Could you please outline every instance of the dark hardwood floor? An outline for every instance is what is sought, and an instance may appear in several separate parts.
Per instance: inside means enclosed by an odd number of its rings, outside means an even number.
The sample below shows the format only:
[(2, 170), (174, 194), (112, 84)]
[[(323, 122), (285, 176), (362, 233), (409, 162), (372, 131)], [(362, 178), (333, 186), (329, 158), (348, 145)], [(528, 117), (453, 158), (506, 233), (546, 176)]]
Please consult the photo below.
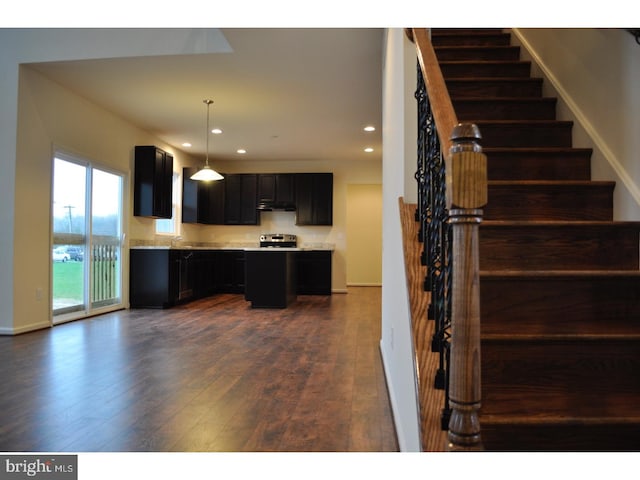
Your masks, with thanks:
[(0, 337), (0, 451), (163, 451), (398, 451), (379, 350), (380, 328), (380, 289), (373, 287), (349, 288), (349, 294), (328, 296), (300, 296), (295, 304), (284, 310), (251, 309), (242, 295), (223, 294), (168, 310), (134, 310), (117, 312), (14, 337)]

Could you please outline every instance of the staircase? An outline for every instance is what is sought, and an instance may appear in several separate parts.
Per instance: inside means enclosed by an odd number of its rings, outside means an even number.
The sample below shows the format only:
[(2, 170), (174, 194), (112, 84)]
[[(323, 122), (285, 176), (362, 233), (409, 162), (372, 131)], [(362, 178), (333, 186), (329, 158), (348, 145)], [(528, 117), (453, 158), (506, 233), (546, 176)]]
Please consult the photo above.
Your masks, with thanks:
[(556, 451), (561, 450), (640, 450), (640, 292), (639, 223), (613, 221), (613, 182), (590, 181), (590, 149), (572, 148), (572, 122), (555, 120), (556, 99), (542, 97), (542, 79), (530, 77), (530, 63), (520, 60), (519, 47), (510, 45), (510, 34), (497, 30), (432, 30), (432, 41), (459, 121), (478, 124), (483, 138), (481, 142), (488, 159), (488, 202), (480, 228), (482, 393), (481, 424), (483, 445), (486, 450)]

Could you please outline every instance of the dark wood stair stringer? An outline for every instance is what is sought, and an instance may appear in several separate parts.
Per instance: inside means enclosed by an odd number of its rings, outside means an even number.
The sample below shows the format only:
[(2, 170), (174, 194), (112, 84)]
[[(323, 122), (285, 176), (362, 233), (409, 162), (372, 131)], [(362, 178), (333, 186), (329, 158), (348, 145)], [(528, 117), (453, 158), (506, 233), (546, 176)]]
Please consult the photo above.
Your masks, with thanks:
[(555, 99), (542, 97), (542, 79), (530, 77), (530, 62), (520, 61), (517, 47), (510, 47), (509, 33), (498, 30), (433, 29), (431, 36), (459, 121), (476, 123), (482, 132), (482, 145), (488, 159), (489, 201), (480, 230), (480, 266), (482, 341), (482, 439), (486, 450), (555, 451), (640, 450), (640, 355), (640, 269), (639, 248), (640, 226), (637, 222), (615, 222), (613, 216), (613, 182), (595, 182), (590, 179), (590, 149), (572, 147), (572, 122), (555, 120)]

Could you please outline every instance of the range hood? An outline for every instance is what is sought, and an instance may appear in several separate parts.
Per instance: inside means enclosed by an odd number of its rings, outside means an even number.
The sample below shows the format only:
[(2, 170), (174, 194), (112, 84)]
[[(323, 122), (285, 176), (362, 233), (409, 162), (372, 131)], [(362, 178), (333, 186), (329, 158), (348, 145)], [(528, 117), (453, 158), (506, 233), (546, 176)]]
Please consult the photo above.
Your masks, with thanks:
[(275, 202), (264, 201), (258, 203), (257, 208), (258, 211), (273, 211), (277, 210), (282, 211), (296, 211), (296, 207), (295, 204), (288, 202), (279, 202), (275, 201)]

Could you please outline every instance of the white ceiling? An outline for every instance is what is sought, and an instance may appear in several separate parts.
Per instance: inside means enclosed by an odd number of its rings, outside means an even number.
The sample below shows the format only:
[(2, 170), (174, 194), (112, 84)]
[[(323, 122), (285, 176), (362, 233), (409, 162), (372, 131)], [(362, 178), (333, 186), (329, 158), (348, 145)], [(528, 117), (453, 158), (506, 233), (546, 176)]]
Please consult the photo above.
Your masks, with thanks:
[[(56, 62), (33, 64), (34, 68), (80, 95), (152, 133), (177, 149), (203, 156), (205, 148), (206, 97), (212, 99), (211, 125), (222, 127), (224, 134), (210, 136), (210, 158), (229, 160), (330, 160), (347, 161), (359, 159), (381, 160), (382, 29), (221, 29), (231, 49), (231, 53), (140, 57)], [(363, 127), (371, 124), (377, 128), (373, 133), (364, 132)], [(241, 156), (235, 152), (239, 148), (246, 148), (247, 154)], [(374, 153), (364, 153), (364, 147), (374, 147)], [(180, 145), (188, 141), (194, 145), (188, 149)]]

